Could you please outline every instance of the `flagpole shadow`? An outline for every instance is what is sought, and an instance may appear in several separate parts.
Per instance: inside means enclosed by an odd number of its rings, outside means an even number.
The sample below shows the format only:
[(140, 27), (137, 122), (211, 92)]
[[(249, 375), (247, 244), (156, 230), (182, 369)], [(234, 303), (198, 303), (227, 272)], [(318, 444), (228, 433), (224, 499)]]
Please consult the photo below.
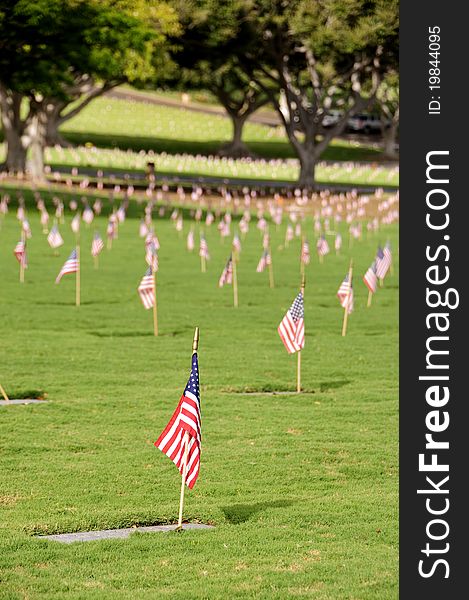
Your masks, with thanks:
[(233, 505), (220, 507), (225, 516), (226, 520), (231, 524), (240, 524), (248, 521), (256, 514), (270, 508), (283, 508), (292, 505), (294, 501), (290, 500), (275, 500), (273, 501), (269, 501), (251, 504), (235, 504)]

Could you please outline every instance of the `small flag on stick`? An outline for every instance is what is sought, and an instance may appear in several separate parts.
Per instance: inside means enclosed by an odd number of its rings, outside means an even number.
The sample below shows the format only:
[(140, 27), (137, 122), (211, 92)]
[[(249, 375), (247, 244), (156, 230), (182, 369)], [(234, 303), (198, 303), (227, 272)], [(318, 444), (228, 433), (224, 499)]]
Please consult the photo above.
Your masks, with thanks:
[(182, 528), (182, 518), (185, 487), (193, 488), (198, 478), (200, 467), (201, 439), (201, 420), (198, 358), (197, 354), (199, 335), (199, 329), (197, 326), (194, 333), (191, 372), (187, 384), (176, 408), (169, 422), (155, 443), (155, 445), (174, 462), (182, 476), (178, 528)]
[(147, 310), (153, 308), (153, 313), (154, 335), (158, 336), (157, 300), (156, 297), (156, 278), (155, 273), (152, 268), (152, 266), (149, 266), (138, 287), (138, 291), (143, 305)]
[(22, 232), (22, 236), (20, 241), (16, 245), (14, 250), (14, 254), (19, 263), (20, 267), (20, 282), (23, 283), (24, 281), (24, 272), (27, 267), (26, 241), (24, 232)]
[(233, 283), (233, 261), (231, 254), (223, 270), (219, 280), (218, 285), (220, 288), (228, 284), (228, 285)]
[(344, 314), (342, 330), (342, 336), (346, 336), (348, 316), (353, 310), (354, 306), (354, 299), (352, 278), (353, 264), (351, 260), (348, 274), (345, 277), (339, 288), (337, 295), (341, 304), (344, 309)]
[(288, 310), (278, 327), (278, 333), (288, 353), (290, 354), (301, 351), (304, 346), (305, 341), (304, 318), (304, 304), (303, 293), (301, 290)]
[(95, 268), (98, 268), (99, 264), (99, 255), (104, 248), (104, 243), (99, 233), (95, 232), (92, 243), (91, 248), (91, 254), (94, 259)]
[(368, 289), (368, 294), (367, 307), (371, 307), (372, 297), (375, 292), (376, 293), (377, 288), (378, 280), (376, 273), (376, 264), (374, 261), (368, 269), (363, 277), (363, 280)]

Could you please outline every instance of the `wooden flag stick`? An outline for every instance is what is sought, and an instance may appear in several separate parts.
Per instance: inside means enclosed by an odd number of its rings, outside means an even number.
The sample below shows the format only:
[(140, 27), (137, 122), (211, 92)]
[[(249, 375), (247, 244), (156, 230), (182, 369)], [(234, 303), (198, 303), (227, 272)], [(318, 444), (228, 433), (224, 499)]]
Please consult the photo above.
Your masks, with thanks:
[(0, 383), (0, 391), (2, 395), (5, 400), (5, 401), (9, 402), (10, 400), (4, 389), (2, 385)]
[(206, 261), (205, 256), (201, 256), (201, 272), (204, 273), (206, 272)]
[[(297, 393), (301, 393), (301, 351), (300, 349), (297, 353)], [(305, 283), (305, 276), (303, 272), (301, 280), (301, 292), (303, 296), (303, 301), (304, 299)]]
[(153, 272), (153, 285), (154, 293), (153, 314), (153, 318), (154, 336), (158, 336), (158, 320), (157, 303), (156, 282), (156, 274), (154, 270)]
[(181, 482), (181, 488), (179, 510), (178, 525), (176, 529), (181, 531), (182, 527), (182, 522), (184, 499), (185, 488), (187, 473), (187, 466), (188, 444), (188, 433), (186, 430), (184, 437), (184, 447), (183, 466), (183, 470)]
[[(188, 441), (188, 433), (186, 430), (184, 437), (184, 443), (183, 468), (181, 486), (180, 501), (179, 508), (178, 525), (176, 530), (182, 530), (182, 520), (184, 501), (185, 486), (186, 482), (187, 472)], [(196, 327), (195, 329), (192, 347), (192, 354), (196, 353), (198, 348), (199, 334), (199, 327)]]
[(342, 336), (346, 336), (348, 317), (348, 309), (349, 301), (352, 285), (352, 280), (353, 262), (351, 258), (348, 276), (349, 286), (348, 293), (347, 291), (346, 304), (344, 310), (344, 314), (342, 330)]
[(272, 255), (271, 251), (271, 247), (269, 245), (268, 253), (269, 251), (270, 261), (268, 266), (269, 274), (269, 285), (271, 289), (274, 288), (274, 280)]
[(24, 251), (20, 261), (20, 272), (19, 276), (21, 284), (22, 283), (24, 283), (25, 262), (25, 255), (26, 251), (25, 240), (26, 239), (24, 230), (22, 230), (21, 235), (21, 239), (23, 243), (23, 245)]
[(233, 251), (232, 257), (233, 279), (233, 291), (234, 307), (238, 308), (238, 292), (237, 271), (237, 258), (236, 251)]
[(97, 269), (99, 268), (99, 258), (98, 256), (94, 256), (94, 268)]
[(372, 302), (372, 298), (373, 294), (372, 294), (371, 290), (369, 290), (368, 295), (367, 303), (367, 307), (370, 307)]
[(80, 245), (79, 234), (77, 234), (77, 243), (76, 250), (77, 260), (76, 283), (76, 307), (80, 306), (80, 296), (81, 292), (80, 285)]
[(383, 287), (383, 278), (379, 278), (379, 286), (382, 287)]

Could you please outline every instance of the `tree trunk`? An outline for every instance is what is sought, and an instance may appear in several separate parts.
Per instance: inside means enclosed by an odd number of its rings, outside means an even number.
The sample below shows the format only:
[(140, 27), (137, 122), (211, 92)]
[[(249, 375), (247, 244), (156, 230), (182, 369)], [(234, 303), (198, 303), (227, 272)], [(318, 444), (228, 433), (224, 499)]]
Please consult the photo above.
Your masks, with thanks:
[(234, 158), (246, 157), (247, 156), (253, 157), (253, 154), (242, 140), (243, 129), (248, 115), (243, 115), (241, 116), (232, 112), (228, 112), (229, 116), (230, 116), (233, 128), (233, 133), (232, 140), (221, 148), (219, 155)]
[(0, 90), (1, 118), (5, 140), (7, 147), (7, 152), (5, 162), (2, 167), (9, 172), (15, 174), (21, 174), (25, 172), (26, 166), (26, 153), (27, 149), (22, 138), (24, 127), (24, 123), (21, 119), (20, 113), (23, 96), (2, 86)]
[(49, 102), (47, 112), (48, 116), (46, 125), (45, 140), (46, 146), (53, 146), (58, 145), (64, 147), (70, 147), (71, 145), (68, 141), (63, 138), (59, 132), (59, 127), (62, 121), (61, 118), (61, 112), (66, 105), (65, 103), (61, 102)]
[(46, 125), (48, 120), (46, 110), (39, 104), (35, 107), (31, 107), (32, 114), (27, 126), (23, 138), (28, 145), (30, 152), (29, 160), (27, 162), (27, 168), (28, 172), (33, 179), (38, 180), (44, 179), (44, 151), (46, 144)]
[(24, 145), (21, 134), (14, 128), (10, 126), (6, 126), (3, 118), (3, 128), (7, 146), (7, 151), (4, 168), (8, 173), (17, 174), (23, 174), (26, 170), (26, 159), (27, 149)]
[(298, 155), (300, 163), (300, 173), (299, 177), (298, 184), (301, 188), (305, 188), (312, 191), (315, 187), (315, 169), (317, 160), (314, 154), (306, 149), (299, 151)]
[(382, 136), (383, 140), (383, 152), (386, 158), (394, 160), (398, 159), (398, 154), (395, 148), (398, 125), (398, 121), (393, 121), (388, 128), (383, 128)]

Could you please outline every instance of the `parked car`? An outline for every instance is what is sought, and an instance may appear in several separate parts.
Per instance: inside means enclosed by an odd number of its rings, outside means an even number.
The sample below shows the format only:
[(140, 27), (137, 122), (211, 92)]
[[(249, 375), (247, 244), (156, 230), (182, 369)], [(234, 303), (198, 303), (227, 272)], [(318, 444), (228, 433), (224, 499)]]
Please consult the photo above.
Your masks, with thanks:
[(325, 115), (322, 122), (322, 126), (325, 128), (328, 128), (332, 127), (336, 125), (343, 114), (341, 111), (332, 109)]
[[(367, 134), (372, 133), (378, 133), (382, 131), (383, 122), (379, 116), (377, 115), (363, 113), (359, 113), (349, 118), (347, 124), (348, 129), (353, 132), (358, 132)], [(388, 124), (384, 123), (385, 127)]]

